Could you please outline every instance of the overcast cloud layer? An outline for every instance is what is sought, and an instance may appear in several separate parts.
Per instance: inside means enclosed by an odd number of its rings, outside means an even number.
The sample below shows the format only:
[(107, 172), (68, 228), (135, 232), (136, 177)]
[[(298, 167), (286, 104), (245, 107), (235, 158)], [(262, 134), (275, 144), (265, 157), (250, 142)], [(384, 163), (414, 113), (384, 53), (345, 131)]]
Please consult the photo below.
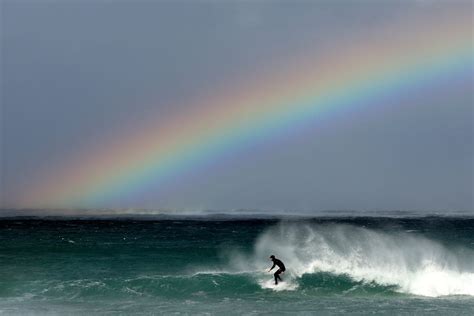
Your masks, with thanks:
[[(402, 19), (428, 18), (438, 10), (473, 10), (471, 1), (299, 1), (295, 2), (165, 1), (1, 1), (1, 91), (2, 159), (1, 180), (2, 206), (12, 206), (31, 181), (36, 181), (99, 139), (112, 139), (116, 132), (137, 129), (150, 115), (165, 121), (168, 114), (193, 106), (192, 99), (254, 76), (258, 72), (289, 60), (308, 49), (316, 52), (344, 43), (348, 46), (354, 45), (354, 40)], [(102, 206), (119, 207), (198, 209), (344, 209), (367, 210), (381, 209), (438, 210), (473, 210), (473, 75), (466, 79), (450, 78), (372, 106), (370, 110), (335, 117), (303, 130), (296, 130), (284, 139), (275, 139), (216, 161), (204, 168), (197, 168), (172, 179), (159, 189), (152, 184), (140, 194)]]

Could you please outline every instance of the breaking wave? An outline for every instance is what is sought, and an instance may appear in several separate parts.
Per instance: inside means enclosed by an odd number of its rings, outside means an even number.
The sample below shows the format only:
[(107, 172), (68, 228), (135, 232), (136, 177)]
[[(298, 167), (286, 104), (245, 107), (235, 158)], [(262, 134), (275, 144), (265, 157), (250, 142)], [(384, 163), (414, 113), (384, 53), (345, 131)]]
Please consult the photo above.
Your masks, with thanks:
[[(387, 232), (340, 224), (281, 223), (268, 229), (258, 237), (250, 254), (237, 251), (230, 251), (226, 253), (232, 271), (252, 272), (261, 288), (270, 288), (276, 290), (290, 290), (303, 289), (309, 286), (315, 287), (340, 286), (344, 288), (341, 284), (351, 285), (347, 290), (361, 286), (366, 288), (375, 287), (381, 291), (390, 290), (401, 293), (433, 297), (453, 295), (463, 295), (474, 296), (474, 253), (471, 249), (461, 248), (453, 249), (425, 237), (404, 232)], [(284, 283), (275, 287), (272, 283), (272, 275), (264, 272), (271, 264), (268, 258), (270, 254), (274, 254), (285, 262), (287, 269)]]

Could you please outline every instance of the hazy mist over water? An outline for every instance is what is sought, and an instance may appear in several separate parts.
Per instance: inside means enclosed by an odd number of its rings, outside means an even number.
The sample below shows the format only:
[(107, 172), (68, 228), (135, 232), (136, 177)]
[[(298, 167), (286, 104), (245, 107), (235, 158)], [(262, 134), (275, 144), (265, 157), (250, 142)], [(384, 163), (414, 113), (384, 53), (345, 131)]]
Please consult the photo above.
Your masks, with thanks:
[(261, 210), (251, 209), (229, 210), (212, 210), (178, 209), (174, 210), (166, 209), (161, 210), (143, 209), (28, 209), (0, 209), (0, 218), (8, 219), (13, 218), (76, 219), (122, 219), (151, 220), (185, 219), (208, 220), (261, 219), (269, 218), (278, 219), (333, 218), (355, 217), (408, 218), (439, 217), (470, 218), (474, 217), (474, 214), (469, 210), (460, 211), (448, 210), (393, 210), (389, 211), (385, 210), (279, 210)]

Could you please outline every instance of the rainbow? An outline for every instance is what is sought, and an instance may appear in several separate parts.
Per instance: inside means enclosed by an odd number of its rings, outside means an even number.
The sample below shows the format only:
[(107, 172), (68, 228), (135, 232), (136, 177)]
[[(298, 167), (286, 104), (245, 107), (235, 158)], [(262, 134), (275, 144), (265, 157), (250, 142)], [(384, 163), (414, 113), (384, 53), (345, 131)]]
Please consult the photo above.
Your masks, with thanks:
[(162, 183), (171, 177), (201, 165), (230, 151), (242, 149), (250, 143), (275, 137), (280, 133), (306, 125), (332, 112), (354, 110), (382, 96), (393, 95), (454, 75), (472, 75), (473, 54), (471, 18), (451, 16), (442, 23), (434, 17), (429, 21), (399, 24), (380, 37), (374, 37), (350, 47), (332, 50), (315, 58), (310, 54), (248, 83), (221, 90), (203, 100), (196, 100), (196, 106), (163, 122), (157, 119), (138, 131), (123, 133), (111, 144), (100, 144), (80, 155), (65, 167), (55, 171), (47, 181), (42, 181), (26, 191), (21, 203), (28, 206), (89, 207), (113, 201), (119, 197), (139, 192), (151, 183)]

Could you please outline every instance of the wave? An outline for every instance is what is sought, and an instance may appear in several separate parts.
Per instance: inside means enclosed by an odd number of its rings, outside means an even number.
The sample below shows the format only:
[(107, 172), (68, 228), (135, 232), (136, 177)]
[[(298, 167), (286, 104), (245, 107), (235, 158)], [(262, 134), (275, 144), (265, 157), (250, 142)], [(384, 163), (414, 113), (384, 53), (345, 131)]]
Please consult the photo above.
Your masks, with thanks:
[[(421, 236), (403, 232), (387, 232), (340, 224), (282, 223), (267, 230), (259, 236), (254, 245), (252, 252), (248, 254), (237, 251), (228, 251), (225, 255), (229, 260), (228, 266), (231, 271), (246, 271), (261, 270), (270, 265), (269, 255), (274, 254), (287, 264), (286, 283), (284, 287), (271, 287), (276, 290), (280, 289), (291, 290), (307, 287), (306, 281), (311, 274), (318, 281), (318, 274), (325, 273), (342, 278), (346, 277), (356, 284), (367, 286), (373, 285), (380, 288), (389, 288), (397, 292), (416, 295), (434, 297), (453, 295), (465, 295), (474, 296), (474, 253), (471, 249), (461, 248), (448, 248), (440, 243)], [(271, 276), (258, 273), (255, 277), (262, 288), (270, 288)], [(314, 286), (324, 286), (324, 281), (321, 285), (314, 281)]]
[[(106, 261), (99, 266), (108, 273), (91, 273), (90, 268), (81, 269), (76, 266), (63, 265), (59, 271), (51, 271), (42, 277), (19, 280), (13, 278), (0, 283), (0, 297), (13, 300), (68, 301), (105, 299), (130, 301), (141, 298), (153, 300), (158, 297), (173, 299), (208, 297), (269, 297), (274, 295), (287, 295), (296, 298), (302, 295), (310, 297), (322, 295), (418, 295), (432, 297), (464, 295), (470, 299), (474, 294), (474, 249), (468, 245), (471, 239), (467, 238), (466, 249), (447, 242), (462, 244), (456, 239), (446, 238), (446, 231), (437, 235), (443, 242), (436, 241), (423, 236), (417, 230), (393, 231), (393, 224), (389, 230), (373, 229), (333, 222), (292, 221), (275, 224), (257, 225), (254, 229), (242, 231), (241, 237), (250, 232), (256, 234), (247, 239), (239, 238), (233, 249), (224, 240), (220, 246), (218, 240), (212, 246), (213, 252), (218, 247), (227, 247), (221, 253), (220, 262), (217, 257), (208, 258), (198, 251), (189, 255), (186, 260), (172, 258), (180, 252), (170, 252), (170, 256), (158, 259), (181, 266), (160, 272), (160, 262), (143, 262), (143, 269), (132, 270)], [(283, 276), (284, 282), (274, 287), (272, 273), (266, 272), (272, 263), (268, 258), (272, 253), (285, 262), (287, 270)], [(232, 223), (216, 223), (226, 234), (235, 229), (248, 227), (248, 223)], [(83, 251), (90, 255), (90, 249), (81, 248), (77, 258), (83, 258)], [(462, 230), (462, 226), (454, 226), (453, 232)], [(137, 258), (149, 258), (147, 252)], [(82, 245), (78, 242), (67, 247)], [(108, 248), (112, 254), (115, 247)], [(103, 257), (92, 257), (92, 261)], [(179, 247), (171, 249), (183, 250)]]
[(276, 287), (272, 284), (271, 277), (265, 278), (257, 273), (200, 273), (192, 275), (149, 275), (127, 279), (114, 278), (102, 279), (86, 279), (66, 281), (50, 281), (45, 283), (37, 282), (28, 284), (28, 292), (24, 292), (21, 296), (16, 296), (16, 302), (33, 300), (40, 301), (56, 300), (63, 301), (80, 301), (117, 299), (121, 300), (140, 299), (171, 299), (219, 297), (234, 297), (259, 296), (268, 291), (287, 291), (288, 294), (314, 296), (337, 294), (357, 295), (378, 294), (392, 295), (397, 294), (393, 286), (383, 286), (374, 283), (370, 284), (356, 281), (346, 276), (320, 272), (314, 274), (301, 276), (296, 284), (287, 280)]

